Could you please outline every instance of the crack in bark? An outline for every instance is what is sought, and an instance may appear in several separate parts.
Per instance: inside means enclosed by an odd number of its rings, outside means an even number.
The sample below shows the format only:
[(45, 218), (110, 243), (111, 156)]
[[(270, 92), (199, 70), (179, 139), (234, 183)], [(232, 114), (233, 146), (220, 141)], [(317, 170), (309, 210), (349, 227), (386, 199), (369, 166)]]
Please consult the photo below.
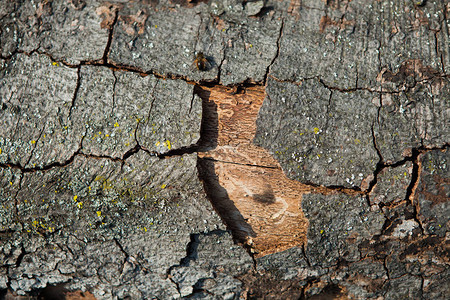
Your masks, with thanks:
[(21, 252), (17, 258), (15, 263), (15, 267), (18, 268), (20, 266), (24, 256), (28, 253), (26, 252), (24, 247), (22, 243), (21, 248)]
[(280, 30), (279, 31), (279, 35), (276, 42), (277, 48), (276, 54), (275, 55), (268, 66), (267, 66), (265, 75), (263, 79), (263, 85), (266, 85), (268, 76), (270, 72), (270, 70), (272, 66), (278, 57), (280, 52), (281, 43), (281, 39), (283, 35), (284, 23), (284, 19), (282, 19), (281, 22)]
[[(137, 67), (129, 66), (119, 63), (109, 61), (105, 58), (106, 50), (104, 56), (100, 61), (96, 60), (92, 61), (82, 61), (78, 64), (72, 64), (66, 61), (55, 59), (51, 54), (41, 51), (38, 48), (30, 52), (18, 51), (11, 55), (11, 59), (15, 55), (19, 53), (25, 54), (29, 56), (36, 52), (36, 53), (48, 56), (53, 62), (57, 62), (71, 68), (79, 68), (80, 66), (87, 65), (101, 66), (109, 68), (113, 70), (118, 70), (136, 73), (143, 75), (152, 75), (157, 78), (175, 80), (182, 80), (190, 84), (198, 84), (203, 85), (216, 84), (220, 84), (220, 79), (221, 67), (225, 59), (225, 51), (224, 53), (224, 57), (218, 67), (218, 76), (212, 80), (201, 80), (197, 81), (191, 80), (188, 76), (170, 73), (161, 74), (151, 69), (146, 71)], [(235, 86), (250, 84), (264, 86), (266, 83), (268, 76), (280, 82), (287, 82), (295, 84), (299, 84), (299, 82), (279, 79), (269, 74), (269, 70), (278, 56), (280, 48), (280, 44), (282, 36), (284, 24), (284, 20), (282, 20), (282, 24), (280, 27), (280, 34), (277, 40), (277, 53), (268, 67), (265, 75), (263, 81), (253, 81), (249, 78), (243, 82), (230, 85)], [(380, 90), (367, 87), (343, 88), (327, 85), (319, 75), (309, 78), (305, 78), (300, 81), (301, 82), (308, 79), (316, 78), (328, 89), (343, 92), (352, 92), (360, 90), (365, 90), (371, 92), (391, 94), (401, 93), (402, 89), (394, 91), (382, 91), (381, 87), (379, 87)], [(449, 78), (450, 76), (445, 74), (445, 73), (437, 75), (415, 82), (414, 86), (405, 87), (407, 91), (413, 88), (418, 84), (424, 84), (431, 80), (438, 78)], [(116, 18), (118, 17), (118, 13), (116, 11)], [(112, 29), (110, 34), (112, 40)], [(378, 51), (378, 55), (380, 56), (380, 51)], [(381, 62), (379, 67), (381, 68)], [(381, 47), (381, 42), (379, 47)]]
[(196, 94), (196, 92), (194, 88), (192, 91), (192, 95), (189, 108), (188, 113), (189, 114), (191, 114), (192, 109), (194, 101)]
[(371, 93), (385, 94), (396, 95), (401, 93), (408, 92), (413, 89), (418, 85), (424, 85), (429, 83), (436, 79), (450, 78), (450, 75), (442, 74), (435, 76), (430, 77), (414, 82), (414, 85), (401, 88), (391, 91), (384, 91), (381, 86), (375, 88), (369, 87), (342, 88), (334, 86), (332, 86), (327, 83), (318, 75), (315, 76), (302, 78), (297, 81), (288, 79), (282, 79), (278, 78), (273, 75), (269, 74), (268, 76), (274, 80), (278, 82), (285, 83), (289, 83), (297, 85), (301, 85), (301, 83), (307, 80), (317, 79), (323, 86), (331, 91), (338, 91), (344, 93), (349, 93), (359, 91), (367, 91)]
[[(99, 159), (107, 159), (116, 162), (121, 162), (123, 166), (128, 158), (140, 151), (144, 151), (151, 156), (161, 158), (159, 159), (164, 159), (175, 156), (181, 156), (185, 154), (190, 154), (198, 152), (199, 146), (195, 144), (188, 146), (170, 150), (164, 153), (160, 153), (153, 151), (149, 150), (139, 144), (139, 143), (132, 148), (128, 150), (120, 157), (115, 157), (107, 155), (97, 154), (88, 154), (84, 153), (83, 154), (81, 144), (78, 150), (73, 153), (67, 160), (61, 162), (59, 161), (53, 162), (47, 165), (34, 167), (27, 167), (23, 166), (19, 163), (5, 162), (7, 163), (0, 163), (0, 168), (4, 168), (17, 169), (24, 173), (31, 173), (41, 171), (47, 171), (59, 167), (63, 168), (69, 165), (74, 161), (76, 157), (81, 156), (86, 158)], [(135, 134), (135, 140), (136, 138), (136, 132)]]
[[(368, 204), (371, 205), (370, 200), (370, 194), (376, 186), (378, 180), (378, 176), (387, 168), (395, 168), (403, 166), (409, 162), (411, 162), (413, 167), (410, 182), (406, 190), (406, 194), (404, 200), (398, 203), (393, 203), (397, 200), (393, 200), (389, 202), (380, 202), (378, 205), (381, 210), (385, 207), (391, 207), (393, 204), (398, 205), (405, 202), (409, 205), (411, 205), (414, 211), (414, 219), (419, 225), (422, 235), (424, 232), (423, 225), (419, 218), (420, 212), (420, 208), (418, 203), (414, 203), (414, 198), (415, 192), (420, 180), (421, 168), (421, 164), (420, 160), (421, 156), (430, 151), (437, 150), (443, 150), (449, 147), (448, 143), (438, 147), (431, 147), (419, 146), (421, 147), (411, 149), (411, 155), (407, 156), (403, 159), (399, 161), (391, 163), (385, 163), (377, 146), (375, 137), (372, 126), (372, 131), (374, 142), (374, 146), (381, 160), (377, 164), (376, 169), (373, 174), (374, 178), (370, 183), (368, 189), (363, 193), (368, 196)], [(391, 220), (388, 225), (384, 224), (382, 231), (383, 232), (391, 226), (392, 222)], [(380, 236), (385, 234), (383, 233)]]
[(374, 131), (374, 124), (372, 124), (371, 129), (373, 144), (379, 158), (379, 160), (376, 165), (373, 175), (373, 179), (370, 181), (368, 186), (366, 190), (366, 194), (370, 194), (370, 193), (373, 189), (377, 183), (378, 177), (378, 176), (385, 167), (384, 160), (380, 151), (377, 145), (375, 132)]
[(158, 158), (163, 159), (170, 157), (177, 156), (181, 156), (185, 154), (188, 154), (197, 153), (199, 148), (198, 144), (192, 144), (192, 145), (170, 150), (166, 152), (157, 154), (156, 155)]
[(311, 264), (309, 259), (307, 255), (306, 248), (305, 244), (302, 244), (301, 248), (303, 257), (305, 258), (306, 263), (309, 268), (311, 267)]
[(155, 83), (152, 89), (151, 96), (151, 101), (149, 109), (147, 113), (147, 118), (146, 122), (147, 124), (150, 120), (150, 117), (153, 107), (155, 100), (156, 100), (155, 95), (155, 91), (157, 86), (161, 79), (157, 78)]
[(217, 159), (216, 159), (209, 157), (203, 157), (199, 159), (203, 159), (208, 160), (215, 162), (218, 162), (230, 164), (242, 166), (256, 167), (260, 168), (271, 169), (277, 169), (279, 170), (281, 168), (276, 167), (260, 165), (251, 164), (232, 162), (234, 161), (228, 161)]
[(31, 151), (30, 155), (28, 159), (25, 163), (24, 165), (27, 166), (31, 160), (36, 149), (37, 149), (38, 143), (45, 129), (46, 125), (44, 122), (44, 125), (42, 129), (39, 134), (39, 135), (35, 141), (33, 149)]
[(216, 82), (220, 84), (221, 81), (220, 81), (222, 70), (223, 63), (225, 62), (226, 58), (227, 47), (228, 46), (224, 45), (223, 52), (223, 57), (219, 65), (218, 66), (218, 74), (216, 78), (217, 79)]
[(125, 257), (122, 263), (122, 266), (121, 273), (122, 275), (127, 261), (130, 256), (125, 250), (118, 240), (118, 239), (114, 237), (113, 240), (118, 248), (123, 253)]
[(409, 200), (408, 203), (412, 205), (414, 212), (414, 219), (419, 225), (422, 235), (424, 232), (424, 228), (419, 216), (420, 209), (419, 202), (415, 203), (414, 199), (415, 191), (420, 181), (421, 165), (420, 159), (421, 155), (420, 151), (416, 149), (413, 149), (412, 154), (412, 162), (413, 166), (411, 179), (410, 184), (406, 189), (406, 193), (405, 200)]
[(114, 19), (112, 23), (109, 27), (110, 27), (109, 30), (107, 44), (106, 44), (102, 59), (103, 64), (107, 64), (108, 62), (108, 57), (110, 50), (113, 38), (114, 28), (117, 23), (119, 15), (119, 9), (114, 9)]
[(39, 53), (38, 52), (40, 48), (40, 41), (39, 44), (37, 48), (33, 49), (32, 50), (28, 52), (20, 49), (15, 49), (10, 55), (6, 56), (4, 56), (0, 54), (0, 59), (6, 60), (10, 60), (11, 59), (18, 54), (24, 54), (28, 56), (30, 56), (35, 53)]
[[(181, 290), (178, 283), (173, 279), (171, 274), (173, 270), (182, 267), (189, 267), (191, 262), (198, 260), (198, 248), (200, 244), (200, 236), (220, 235), (228, 231), (217, 229), (208, 232), (192, 233), (190, 235), (190, 240), (186, 247), (186, 255), (180, 260), (179, 264), (174, 265), (170, 266), (166, 272), (166, 279), (168, 279), (173, 283), (174, 283), (181, 298)], [(206, 278), (200, 278), (194, 285), (192, 295), (196, 292), (202, 292), (200, 291), (210, 293), (202, 289), (196, 290), (195, 285), (200, 281)]]
[(168, 279), (175, 285), (179, 295), (181, 298), (181, 290), (179, 284), (173, 279), (171, 274), (172, 270), (177, 269), (175, 268), (185, 267), (189, 266), (190, 262), (193, 261), (197, 260), (198, 256), (197, 249), (198, 251), (198, 246), (200, 243), (199, 239), (200, 233), (194, 233), (190, 234), (190, 242), (187, 244), (186, 249), (186, 256), (181, 259), (179, 263), (179, 264), (171, 266), (169, 268), (166, 273), (166, 279)]
[(77, 78), (76, 85), (72, 99), (70, 108), (69, 109), (69, 113), (67, 119), (70, 119), (72, 111), (75, 105), (76, 97), (77, 99), (78, 94), (81, 84), (81, 65), (80, 65), (78, 66), (77, 67)]

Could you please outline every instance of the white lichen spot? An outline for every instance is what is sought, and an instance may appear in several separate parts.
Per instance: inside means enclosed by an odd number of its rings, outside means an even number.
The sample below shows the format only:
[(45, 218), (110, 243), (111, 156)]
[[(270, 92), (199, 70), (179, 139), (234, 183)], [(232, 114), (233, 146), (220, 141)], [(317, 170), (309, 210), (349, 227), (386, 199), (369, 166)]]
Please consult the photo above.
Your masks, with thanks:
[(419, 225), (415, 220), (409, 219), (411, 220), (405, 220), (396, 227), (393, 232), (392, 235), (396, 237), (403, 238), (409, 235), (410, 237), (413, 233), (413, 230), (417, 228)]

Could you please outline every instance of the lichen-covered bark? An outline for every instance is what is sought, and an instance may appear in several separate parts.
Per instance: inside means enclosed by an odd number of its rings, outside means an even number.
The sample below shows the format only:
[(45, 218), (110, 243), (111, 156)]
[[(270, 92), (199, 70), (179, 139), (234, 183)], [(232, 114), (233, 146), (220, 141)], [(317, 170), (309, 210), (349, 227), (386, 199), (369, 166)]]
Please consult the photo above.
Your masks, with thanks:
[[(448, 289), (449, 176), (450, 62), (450, 5), (444, 1), (312, 1), (168, 1), (16, 1), (0, 5), (0, 296), (14, 296), (113, 299), (190, 298), (223, 299), (281, 298), (392, 299), (447, 299)], [(200, 71), (194, 60), (200, 51), (206, 58), (208, 67)]]

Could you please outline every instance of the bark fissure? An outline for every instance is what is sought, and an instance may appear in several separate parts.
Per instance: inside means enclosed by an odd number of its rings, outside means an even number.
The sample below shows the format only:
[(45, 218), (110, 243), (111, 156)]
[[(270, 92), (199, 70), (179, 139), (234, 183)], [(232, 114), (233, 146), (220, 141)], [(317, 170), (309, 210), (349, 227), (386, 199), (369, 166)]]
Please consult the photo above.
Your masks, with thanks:
[(77, 66), (77, 77), (76, 84), (72, 98), (71, 103), (71, 105), (69, 109), (69, 113), (67, 118), (68, 120), (71, 118), (72, 110), (74, 109), (76, 100), (78, 95), (79, 90), (81, 85), (81, 66)]
[(109, 27), (108, 38), (102, 58), (102, 62), (106, 65), (108, 62), (108, 57), (110, 50), (113, 38), (114, 31), (114, 27), (116, 26), (119, 16), (119, 11), (118, 9), (114, 9), (114, 18), (112, 23)]
[(279, 33), (276, 43), (277, 47), (277, 50), (275, 55), (268, 66), (267, 66), (263, 81), (263, 85), (266, 85), (268, 76), (269, 76), (271, 67), (279, 56), (281, 44), (281, 40), (283, 35), (284, 21), (284, 19), (282, 19), (281, 22)]
[(238, 163), (238, 162), (229, 161), (217, 159), (212, 158), (208, 157), (205, 157), (200, 159), (209, 160), (215, 162), (219, 162), (228, 164), (232, 164), (242, 166), (254, 167), (261, 168), (271, 169), (275, 169), (279, 170), (281, 168), (277, 167), (269, 166), (253, 164)]

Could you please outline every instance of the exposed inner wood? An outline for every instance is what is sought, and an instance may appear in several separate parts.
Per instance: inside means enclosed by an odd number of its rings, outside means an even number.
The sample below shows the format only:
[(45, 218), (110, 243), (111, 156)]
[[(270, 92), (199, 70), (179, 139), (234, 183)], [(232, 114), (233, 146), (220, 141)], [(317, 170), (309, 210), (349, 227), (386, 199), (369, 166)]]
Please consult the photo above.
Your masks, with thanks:
[(213, 205), (227, 226), (233, 233), (235, 239), (248, 245), (255, 252), (255, 256), (259, 257), (305, 244), (308, 225), (308, 221), (304, 216), (301, 207), (302, 194), (314, 191), (312, 187), (287, 178), (276, 160), (265, 149), (256, 146), (252, 143), (256, 130), (256, 121), (259, 110), (265, 98), (265, 88), (260, 86), (250, 87), (240, 91), (222, 86), (209, 87), (197, 87), (197, 92), (203, 100), (202, 139), (199, 143), (205, 147), (205, 152), (199, 152), (199, 171), (209, 197)]

